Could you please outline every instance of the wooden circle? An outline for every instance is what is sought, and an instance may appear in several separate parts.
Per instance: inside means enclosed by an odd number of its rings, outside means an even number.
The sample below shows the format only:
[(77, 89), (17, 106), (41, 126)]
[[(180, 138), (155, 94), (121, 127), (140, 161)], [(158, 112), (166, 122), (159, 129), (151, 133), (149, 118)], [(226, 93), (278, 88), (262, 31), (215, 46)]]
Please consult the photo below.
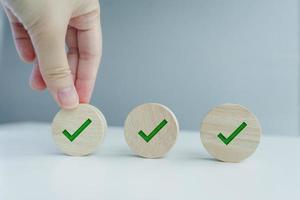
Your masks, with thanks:
[(107, 127), (106, 121), (104, 115), (98, 109), (91, 105), (87, 104), (80, 104), (77, 108), (69, 110), (61, 109), (56, 115), (53, 121), (52, 126), (52, 131), (54, 140), (60, 150), (66, 154), (74, 156), (82, 156), (87, 155), (95, 151), (99, 144), (103, 141)]
[(260, 141), (261, 131), (261, 127), (259, 122), (255, 115), (246, 108), (240, 105), (234, 104), (223, 104), (212, 109), (207, 115), (203, 121), (201, 127), (200, 134), (201, 140), (204, 146), (211, 155), (217, 159), (226, 162), (239, 162), (245, 159), (254, 153)]
[[(126, 141), (129, 146), (134, 152), (140, 156), (148, 158), (156, 158), (164, 156), (173, 146), (175, 144), (179, 130), (178, 122), (175, 116), (170, 109), (165, 106), (159, 104), (153, 103), (147, 103), (149, 104), (144, 104), (137, 107), (132, 110), (127, 117), (124, 127), (125, 131), (125, 137)], [(140, 136), (143, 135), (144, 137)]]

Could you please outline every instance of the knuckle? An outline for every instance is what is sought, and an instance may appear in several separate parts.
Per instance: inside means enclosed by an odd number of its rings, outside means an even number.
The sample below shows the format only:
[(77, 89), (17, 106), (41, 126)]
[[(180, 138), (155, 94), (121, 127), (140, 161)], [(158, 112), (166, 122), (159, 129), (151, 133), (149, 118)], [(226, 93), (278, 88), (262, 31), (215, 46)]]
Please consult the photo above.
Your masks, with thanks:
[(100, 58), (100, 51), (96, 51), (92, 52), (88, 51), (80, 51), (80, 59), (87, 60), (92, 60)]
[(45, 69), (44, 68), (43, 73), (45, 77), (48, 81), (54, 81), (62, 79), (65, 79), (71, 76), (71, 72), (69, 68), (65, 67), (50, 67)]

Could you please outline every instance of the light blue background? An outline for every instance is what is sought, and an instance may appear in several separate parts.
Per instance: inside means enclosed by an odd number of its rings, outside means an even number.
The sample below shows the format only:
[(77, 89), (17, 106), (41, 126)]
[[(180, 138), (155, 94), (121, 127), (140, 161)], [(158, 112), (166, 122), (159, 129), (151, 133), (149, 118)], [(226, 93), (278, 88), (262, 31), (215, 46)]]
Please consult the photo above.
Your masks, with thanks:
[[(248, 107), (257, 115), (261, 122), (265, 134), (274, 134), (297, 135), (299, 131), (298, 124), (299, 120), (298, 69), (298, 35), (298, 5), (296, 0), (247, 0), (243, 1), (235, 0), (150, 0), (102, 0), (101, 5), (101, 11), (103, 34), (103, 57), (99, 75), (93, 98), (92, 103), (103, 111), (110, 125), (122, 125), (128, 113), (133, 107), (146, 102), (158, 102), (164, 104), (173, 110), (178, 119), (182, 129), (198, 130), (201, 121), (210, 108), (216, 105), (228, 102), (239, 103)], [(51, 121), (58, 108), (47, 92), (40, 93), (31, 90), (28, 85), (28, 79), (32, 65), (24, 64), (17, 57), (6, 21), (5, 28), (3, 32), (2, 53), (0, 64), (0, 123), (19, 121)]]

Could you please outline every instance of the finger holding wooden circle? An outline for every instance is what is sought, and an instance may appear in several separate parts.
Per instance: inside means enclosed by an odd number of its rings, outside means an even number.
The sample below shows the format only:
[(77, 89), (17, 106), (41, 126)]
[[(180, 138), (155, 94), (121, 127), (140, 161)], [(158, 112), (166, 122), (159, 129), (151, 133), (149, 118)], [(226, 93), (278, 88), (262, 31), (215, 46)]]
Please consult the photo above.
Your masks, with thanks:
[(125, 137), (127, 143), (132, 151), (136, 153), (137, 155), (148, 158), (158, 158), (164, 156), (174, 145), (176, 141), (179, 130), (178, 122), (175, 116), (171, 110), (165, 106), (160, 104), (154, 103), (148, 103), (139, 106), (133, 109), (128, 115), (124, 125)]
[(88, 104), (80, 104), (77, 108), (73, 109), (63, 109), (58, 112), (55, 117), (52, 124), (52, 131), (54, 140), (59, 149), (63, 152), (68, 155), (77, 156), (82, 156), (87, 155), (95, 151), (104, 138), (107, 127), (107, 124), (104, 116), (100, 110), (93, 106)]
[(247, 158), (254, 153), (259, 144), (261, 135), (261, 127), (259, 122), (255, 115), (246, 108), (240, 105), (236, 104), (223, 104), (212, 109), (206, 116), (202, 122), (200, 133), (202, 143), (208, 152), (215, 158), (222, 161), (227, 162), (239, 162)]

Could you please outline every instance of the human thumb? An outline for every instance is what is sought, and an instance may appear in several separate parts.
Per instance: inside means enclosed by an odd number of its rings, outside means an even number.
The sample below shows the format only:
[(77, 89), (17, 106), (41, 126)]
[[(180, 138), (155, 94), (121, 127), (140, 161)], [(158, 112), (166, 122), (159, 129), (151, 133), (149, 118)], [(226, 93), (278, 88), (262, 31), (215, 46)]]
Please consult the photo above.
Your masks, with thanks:
[(79, 101), (78, 95), (75, 88), (71, 72), (69, 67), (66, 53), (65, 48), (65, 39), (66, 27), (61, 27), (54, 23), (45, 25), (42, 30), (38, 29), (34, 29), (29, 32), (31, 36), (35, 51), (37, 55), (41, 73), (44, 80), (49, 90), (52, 94), (57, 103), (63, 108), (69, 109), (74, 108), (78, 105)]

